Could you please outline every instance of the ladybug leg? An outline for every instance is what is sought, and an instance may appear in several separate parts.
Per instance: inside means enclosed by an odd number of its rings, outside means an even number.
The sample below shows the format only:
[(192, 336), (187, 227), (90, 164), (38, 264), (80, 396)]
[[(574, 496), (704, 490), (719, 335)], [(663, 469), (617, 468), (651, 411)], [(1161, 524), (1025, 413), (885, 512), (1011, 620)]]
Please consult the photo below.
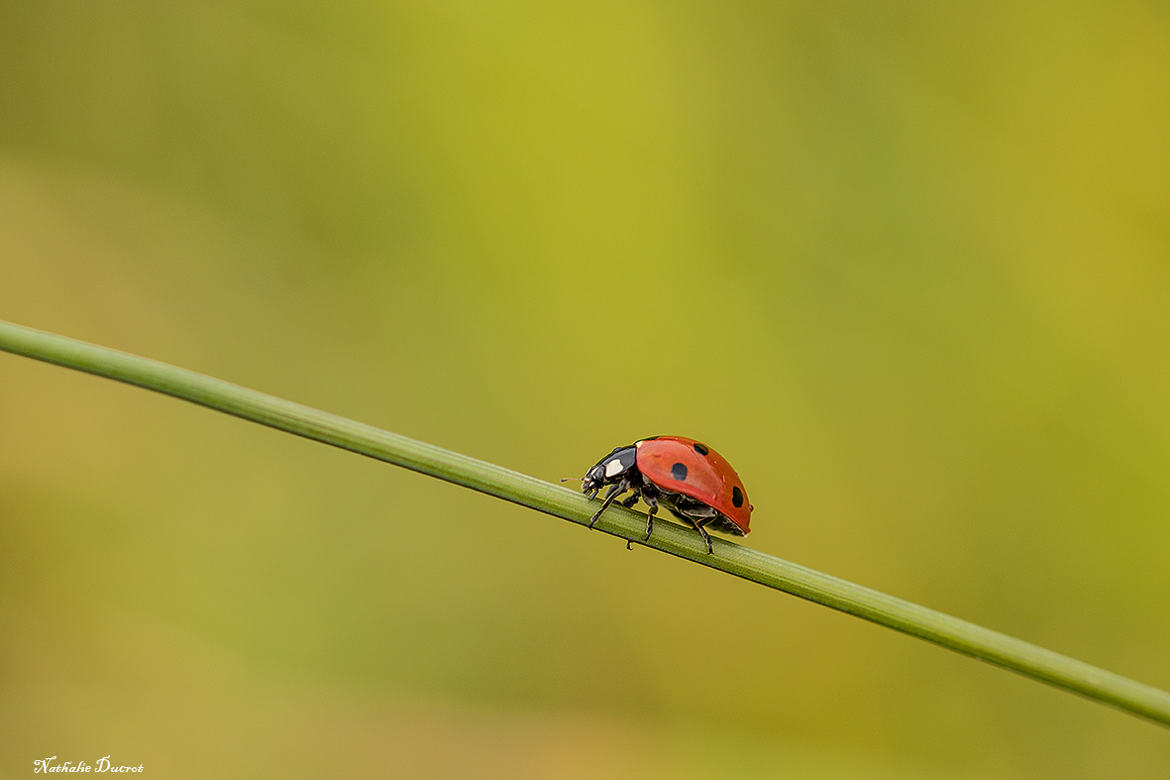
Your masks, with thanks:
[(713, 554), (712, 541), (711, 537), (704, 528), (706, 521), (697, 522), (692, 521), (693, 525), (705, 542), (708, 550), (708, 554)]
[[(646, 502), (650, 508), (648, 518), (647, 533), (644, 541), (649, 539), (652, 529), (653, 515), (657, 510), (657, 499), (651, 494), (636, 489), (633, 494), (617, 502), (626, 508), (630, 508), (640, 499)], [(631, 542), (627, 540), (627, 549), (631, 549)]]
[(652, 533), (654, 516), (658, 509), (658, 501), (656, 497), (651, 495), (646, 495), (642, 498), (649, 507), (647, 518), (647, 531), (643, 541), (648, 541)]
[(719, 516), (717, 510), (691, 499), (683, 497), (676, 498), (672, 496), (672, 502), (667, 504), (668, 509), (676, 516), (693, 526), (706, 544), (709, 554), (713, 554), (712, 541), (704, 526), (711, 522)]
[(602, 514), (619, 494), (624, 492), (629, 489), (628, 483), (624, 480), (611, 486), (600, 508), (591, 519), (588, 527), (592, 530)]

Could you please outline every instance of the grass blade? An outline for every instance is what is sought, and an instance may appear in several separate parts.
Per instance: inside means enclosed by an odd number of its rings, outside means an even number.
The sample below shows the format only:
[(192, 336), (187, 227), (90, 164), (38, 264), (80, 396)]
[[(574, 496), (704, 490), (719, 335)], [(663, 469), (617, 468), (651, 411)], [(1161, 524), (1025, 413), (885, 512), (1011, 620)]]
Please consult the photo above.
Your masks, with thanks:
[[(320, 410), (157, 361), (0, 321), (0, 350), (135, 385), (464, 486), (583, 525), (587, 524), (597, 505), (579, 493), (527, 475)], [(694, 532), (661, 519), (646, 546), (884, 625), (1170, 727), (1170, 693), (972, 623), (718, 538), (711, 556)], [(645, 528), (644, 516), (614, 505), (597, 525), (598, 529), (640, 544)]]

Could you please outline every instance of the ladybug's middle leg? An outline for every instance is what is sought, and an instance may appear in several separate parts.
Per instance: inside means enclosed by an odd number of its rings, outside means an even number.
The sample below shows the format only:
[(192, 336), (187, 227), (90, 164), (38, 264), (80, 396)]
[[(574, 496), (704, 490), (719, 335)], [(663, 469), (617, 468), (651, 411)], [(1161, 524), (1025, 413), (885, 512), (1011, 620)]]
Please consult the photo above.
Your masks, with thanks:
[(644, 484), (641, 488), (633, 487), (634, 493), (617, 502), (627, 508), (632, 508), (635, 503), (640, 499), (647, 504), (649, 508), (647, 519), (647, 529), (644, 541), (648, 540), (652, 533), (654, 516), (658, 509), (658, 505), (657, 492), (648, 484)]
[(647, 530), (643, 541), (648, 541), (652, 533), (654, 516), (658, 509), (658, 500), (656, 496), (652, 494), (644, 494), (642, 497), (644, 502), (648, 505), (649, 509), (647, 517)]
[[(618, 503), (627, 508), (632, 508), (640, 498), (650, 507), (647, 519), (647, 531), (644, 541), (647, 541), (650, 537), (653, 525), (653, 517), (658, 507), (658, 502), (655, 494), (644, 485), (641, 489), (634, 487), (634, 493), (618, 502)], [(627, 549), (631, 549), (629, 540), (627, 543)]]

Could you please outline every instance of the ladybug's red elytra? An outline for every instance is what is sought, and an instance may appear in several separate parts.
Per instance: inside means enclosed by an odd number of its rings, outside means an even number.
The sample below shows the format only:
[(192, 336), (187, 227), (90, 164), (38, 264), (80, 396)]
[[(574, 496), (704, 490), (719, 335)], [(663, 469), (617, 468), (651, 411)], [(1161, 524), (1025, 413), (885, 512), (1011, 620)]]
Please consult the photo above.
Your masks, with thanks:
[(582, 481), (582, 489), (592, 500), (603, 485), (610, 485), (601, 507), (591, 520), (589, 527), (593, 528), (603, 512), (621, 494), (632, 490), (633, 494), (618, 502), (625, 507), (631, 507), (641, 498), (649, 507), (645, 540), (649, 540), (653, 527), (653, 519), (660, 501), (676, 516), (692, 525), (705, 541), (709, 553), (713, 553), (711, 540), (706, 528), (741, 536), (748, 534), (752, 507), (738, 475), (723, 457), (705, 445), (692, 439), (676, 436), (654, 436), (639, 440), (628, 446), (616, 448), (587, 471)]

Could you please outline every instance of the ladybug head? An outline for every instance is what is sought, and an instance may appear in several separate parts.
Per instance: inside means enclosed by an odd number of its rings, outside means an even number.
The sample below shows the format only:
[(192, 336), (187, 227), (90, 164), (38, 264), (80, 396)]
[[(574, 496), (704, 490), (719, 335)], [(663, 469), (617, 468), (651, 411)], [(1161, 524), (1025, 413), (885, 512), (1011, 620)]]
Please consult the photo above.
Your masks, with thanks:
[(605, 484), (604, 471), (602, 465), (598, 464), (589, 469), (586, 473), (582, 481), (582, 488), (583, 492), (590, 493), (598, 490), (601, 486)]
[(616, 482), (628, 475), (635, 468), (636, 458), (636, 449), (632, 446), (617, 448), (587, 471), (582, 481), (582, 490), (587, 493), (596, 492), (601, 486)]

